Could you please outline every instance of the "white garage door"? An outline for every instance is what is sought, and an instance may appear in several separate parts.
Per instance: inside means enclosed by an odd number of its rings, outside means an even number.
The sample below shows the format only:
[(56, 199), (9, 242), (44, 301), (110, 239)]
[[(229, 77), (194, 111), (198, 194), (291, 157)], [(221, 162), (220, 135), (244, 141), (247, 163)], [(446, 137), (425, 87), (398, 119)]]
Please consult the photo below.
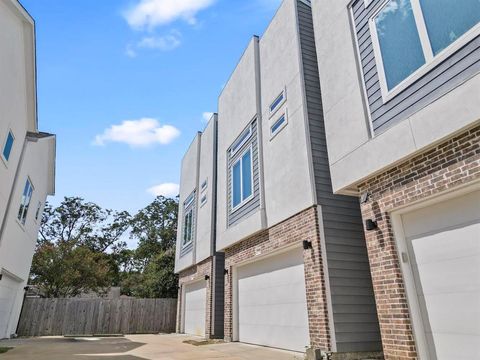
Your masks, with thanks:
[(16, 329), (11, 330), (14, 326), (12, 317), (12, 313), (16, 296), (17, 296), (20, 284), (8, 275), (4, 273), (0, 282), (0, 339), (10, 337), (15, 330)]
[(185, 296), (184, 327), (184, 332), (187, 334), (199, 336), (205, 336), (206, 305), (207, 296), (206, 289), (206, 281), (200, 281), (185, 286)]
[(413, 273), (418, 302), (421, 313), (430, 359), (480, 359), (480, 191), (472, 193), (403, 215), (404, 230), (408, 248), (410, 262)]
[(305, 347), (310, 345), (304, 272), (303, 248), (295, 250), (249, 264), (238, 269), (238, 340), (242, 342), (280, 348), (297, 351), (305, 351)]

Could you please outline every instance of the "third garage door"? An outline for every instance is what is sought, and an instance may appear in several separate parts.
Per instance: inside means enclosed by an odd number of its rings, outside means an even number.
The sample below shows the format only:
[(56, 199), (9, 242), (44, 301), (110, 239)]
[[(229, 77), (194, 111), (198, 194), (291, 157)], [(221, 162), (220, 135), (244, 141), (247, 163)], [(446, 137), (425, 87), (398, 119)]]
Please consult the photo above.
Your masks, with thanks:
[(309, 345), (309, 333), (304, 272), (303, 249), (300, 248), (258, 261), (238, 268), (238, 340), (243, 342), (280, 348), (297, 351), (305, 351), (305, 347)]

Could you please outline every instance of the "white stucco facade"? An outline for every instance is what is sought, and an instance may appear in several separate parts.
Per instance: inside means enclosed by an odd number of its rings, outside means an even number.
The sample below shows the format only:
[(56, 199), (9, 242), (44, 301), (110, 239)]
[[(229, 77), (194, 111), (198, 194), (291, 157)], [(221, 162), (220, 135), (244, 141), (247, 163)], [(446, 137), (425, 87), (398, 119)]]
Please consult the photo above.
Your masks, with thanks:
[[(43, 210), (47, 196), (54, 194), (56, 141), (54, 135), (39, 132), (37, 127), (36, 104), (34, 22), (16, 0), (0, 0), (0, 143), (2, 154), (5, 147), (7, 137), (10, 132), (15, 137), (8, 159), (1, 155), (0, 168), (0, 338), (9, 337), (15, 333), (23, 299), (24, 288), (27, 284)], [(29, 206), (23, 221), (19, 219), (19, 211), (27, 178), (33, 187)]]

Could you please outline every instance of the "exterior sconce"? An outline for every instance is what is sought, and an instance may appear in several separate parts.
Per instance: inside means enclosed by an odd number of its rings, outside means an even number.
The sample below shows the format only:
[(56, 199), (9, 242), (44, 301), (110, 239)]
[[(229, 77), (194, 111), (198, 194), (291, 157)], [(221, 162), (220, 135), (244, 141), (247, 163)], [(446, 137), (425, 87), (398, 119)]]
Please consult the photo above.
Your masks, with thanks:
[(207, 282), (210, 278), (210, 276), (209, 275), (205, 275), (205, 279)]
[(224, 275), (228, 275), (229, 272), (228, 269), (224, 269)]
[(367, 219), (365, 223), (365, 227), (367, 231), (371, 231), (377, 229), (378, 229), (378, 223), (375, 221), (371, 219)]
[(0, 282), (2, 280), (3, 276), (3, 274), (0, 274)]
[(304, 250), (313, 249), (312, 242), (307, 240), (304, 240), (303, 243), (303, 248)]

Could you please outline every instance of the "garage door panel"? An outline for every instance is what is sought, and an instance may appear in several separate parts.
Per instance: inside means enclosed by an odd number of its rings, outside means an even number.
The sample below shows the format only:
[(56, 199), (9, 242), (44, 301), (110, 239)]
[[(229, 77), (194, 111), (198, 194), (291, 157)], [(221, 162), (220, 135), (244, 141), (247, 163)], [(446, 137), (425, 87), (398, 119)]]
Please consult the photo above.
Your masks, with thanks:
[[(452, 229), (439, 231), (433, 234), (423, 236), (419, 238), (408, 238), (412, 243), (415, 253), (417, 263), (423, 263), (436, 262), (452, 258), (452, 253), (457, 258), (466, 257), (480, 254), (480, 242), (478, 241), (480, 232), (480, 223), (476, 222), (462, 225)], [(462, 239), (462, 241), (458, 241), (455, 239)]]
[(238, 268), (238, 336), (240, 341), (250, 343), (287, 349), (299, 351), (304, 351), (309, 342), (308, 320), (303, 259), (303, 249), (297, 249)]
[(436, 340), (435, 343), (438, 359), (447, 360), (453, 359), (458, 360), (469, 360), (480, 359), (480, 344), (478, 341), (478, 337), (464, 334), (460, 335), (446, 334), (441, 333), (435, 335)]
[(11, 335), (8, 331), (7, 327), (12, 320), (11, 317), (14, 304), (19, 293), (20, 286), (21, 284), (11, 277), (4, 273), (2, 279), (0, 282), (0, 339), (4, 337), (8, 337)]
[(453, 259), (440, 262), (414, 266), (414, 270), (418, 273), (417, 278), (417, 282), (421, 283), (421, 288), (416, 290), (421, 294), (430, 294), (450, 292), (467, 292), (480, 291), (480, 264), (478, 260), (480, 256), (471, 256), (469, 257)]
[(203, 280), (197, 283), (186, 285), (185, 288), (185, 294), (184, 329), (184, 333), (199, 336), (205, 336), (206, 307), (206, 284)]
[[(436, 332), (449, 332), (461, 334), (469, 334), (480, 335), (480, 293), (452, 293), (448, 294), (433, 295), (428, 297), (428, 301), (425, 302), (428, 310), (431, 328)], [(454, 304), (462, 304), (462, 306), (451, 306)]]
[(408, 295), (417, 297), (431, 358), (444, 359), (480, 359), (480, 191), (472, 193), (417, 210), (402, 216), (404, 232), (410, 260), (409, 265), (412, 271), (414, 280), (414, 292)]

